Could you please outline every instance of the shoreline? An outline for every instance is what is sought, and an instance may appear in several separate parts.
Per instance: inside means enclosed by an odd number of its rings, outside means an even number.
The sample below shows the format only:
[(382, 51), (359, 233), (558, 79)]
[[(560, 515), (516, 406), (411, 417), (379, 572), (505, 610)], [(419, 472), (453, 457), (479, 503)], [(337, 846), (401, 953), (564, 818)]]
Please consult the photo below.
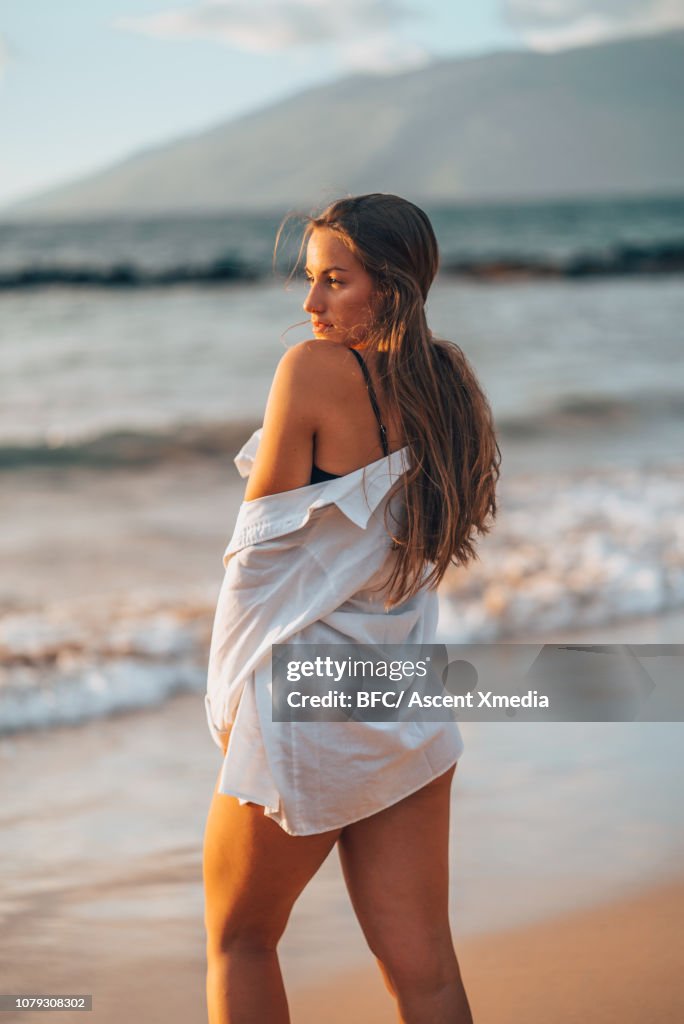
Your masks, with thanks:
[[(642, 1024), (646, 1021), (677, 1024), (684, 1018), (684, 986), (679, 949), (684, 908), (684, 877), (680, 876), (586, 909), (561, 914), (536, 923), (464, 938), (453, 937), (475, 1024), (576, 1024), (579, 1020), (598, 1024)], [(161, 930), (151, 922), (143, 923), (143, 906), (137, 925), (139, 943), (131, 946), (126, 927), (134, 918), (132, 911), (110, 924), (106, 952), (101, 947), (81, 948), (80, 958), (69, 961), (69, 969), (56, 970), (50, 961), (48, 941), (55, 931), (49, 911), (33, 955), (17, 964), (6, 960), (5, 976), (14, 992), (91, 993), (96, 1024), (116, 1024), (124, 1018), (156, 1024), (178, 1024), (206, 1020), (205, 963), (201, 922), (167, 920)], [(311, 965), (316, 981), (293, 980), (287, 964), (282, 964), (292, 1024), (348, 1024), (349, 1020), (375, 1024), (394, 1024), (397, 1012), (368, 950), (366, 966), (337, 969), (331, 974)], [(59, 936), (71, 946), (75, 934), (68, 929)], [(21, 1019), (30, 1022), (34, 1014), (22, 1012)]]

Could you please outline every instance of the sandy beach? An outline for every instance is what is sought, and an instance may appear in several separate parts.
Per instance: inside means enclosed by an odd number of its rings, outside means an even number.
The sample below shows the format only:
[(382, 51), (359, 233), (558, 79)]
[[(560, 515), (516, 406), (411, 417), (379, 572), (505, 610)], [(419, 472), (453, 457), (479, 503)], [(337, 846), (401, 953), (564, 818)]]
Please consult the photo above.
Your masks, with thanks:
[[(208, 736), (199, 695), (182, 695), (153, 710), (116, 715), (80, 726), (6, 736), (0, 742), (0, 766), (4, 795), (0, 821), (3, 837), (3, 895), (0, 901), (0, 955), (4, 992), (93, 994), (93, 1020), (105, 1024), (126, 1020), (164, 1023), (204, 1021), (204, 945), (201, 852), (204, 821), (221, 755)], [(614, 832), (618, 846), (631, 841), (637, 860), (620, 864), (611, 848), (596, 847), (616, 864), (607, 868), (612, 887), (598, 873), (592, 884), (583, 883), (581, 849), (569, 860), (577, 878), (564, 878), (561, 864), (545, 879), (538, 860), (529, 869), (515, 863), (516, 840), (530, 858), (538, 842), (531, 818), (520, 841), (511, 817), (510, 792), (497, 800), (503, 811), (499, 842), (508, 835), (509, 858), (500, 864), (486, 859), (486, 843), (498, 842), (487, 821), (488, 796), (481, 777), (483, 755), (474, 736), (453, 790), (452, 879), (456, 895), (452, 918), (455, 941), (478, 1024), (520, 1021), (679, 1021), (684, 1010), (680, 937), (683, 922), (684, 886), (675, 857), (657, 849), (669, 831), (669, 851), (678, 826), (664, 822), (658, 830), (626, 831), (618, 819)], [(353, 1021), (381, 1024), (396, 1017), (351, 910), (334, 852), (299, 898), (281, 945), (281, 961), (296, 1024)], [(555, 857), (552, 838), (562, 819), (543, 797), (542, 857)], [(515, 909), (517, 926), (499, 927)], [(563, 815), (574, 820), (577, 811), (567, 805)], [(2, 1018), (31, 1021), (33, 1013)], [(616, 887), (612, 875), (625, 876)]]
[[(185, 1024), (205, 1021), (203, 935), (198, 898), (199, 849), (178, 848), (161, 863), (153, 854), (110, 865), (111, 874), (85, 882), (75, 858), (69, 880), (56, 887), (48, 869), (31, 894), (12, 893), (15, 912), (4, 925), (0, 945), (4, 989), (16, 992), (93, 993), (93, 1020), (105, 1024), (123, 1020)], [(681, 939), (684, 922), (684, 878), (651, 886), (621, 899), (524, 927), (455, 941), (476, 1024), (539, 1024), (590, 1021), (594, 1024), (678, 1023), (684, 1016)], [(311, 962), (310, 979), (294, 976), (288, 956), (282, 958), (294, 1024), (342, 1024), (350, 1021), (389, 1024), (397, 1017), (369, 953), (367, 966), (339, 971), (336, 965), (336, 938), (328, 920), (327, 937), (322, 907), (317, 924), (327, 955), (327, 963)], [(46, 837), (55, 835), (48, 816), (41, 817), (40, 830)], [(38, 1015), (23, 1013), (5, 1019), (30, 1021)], [(314, 946), (310, 931), (298, 940)], [(82, 804), (73, 812), (88, 814)]]
[[(476, 1024), (543, 1024), (551, 1020), (560, 1024), (590, 1021), (594, 1024), (645, 1024), (678, 1024), (684, 1014), (684, 982), (682, 978), (681, 932), (684, 919), (684, 880), (654, 887), (634, 897), (530, 927), (461, 942), (457, 949)], [(148, 942), (133, 949), (126, 941), (125, 924), (111, 938), (97, 968), (90, 962), (95, 958), (82, 948), (82, 961), (73, 972), (83, 984), (89, 977), (93, 996), (93, 1019), (103, 1024), (123, 1020), (185, 1024), (204, 1021), (204, 966), (200, 950), (196, 948), (197, 930), (190, 925), (149, 931)], [(390, 1024), (397, 1019), (392, 1003), (375, 968), (368, 966), (291, 989), (289, 1001), (293, 1024), (347, 1024), (352, 1021), (368, 1024)], [(26, 980), (13, 982), (20, 991), (34, 990), (39, 972), (43, 988), (66, 992), (68, 979), (34, 965), (19, 973)], [(22, 1012), (21, 1020), (30, 1020), (39, 1015)]]
[[(684, 880), (653, 887), (635, 897), (547, 921), (543, 924), (458, 942), (457, 949), (476, 1024), (544, 1024), (550, 1020), (562, 1024), (591, 1020), (592, 1024), (645, 1024), (678, 1024), (684, 1014), (681, 937), (684, 920), (684, 884)], [(197, 927), (191, 922), (148, 928), (146, 934), (130, 913), (111, 931), (105, 948), (92, 953), (83, 934), (79, 956), (68, 974), (51, 969), (43, 956), (37, 954), (20, 968), (3, 951), (4, 975), (18, 991), (34, 991), (39, 977), (41, 991), (70, 992), (69, 980), (78, 979), (74, 987), (81, 993), (86, 986), (93, 994), (93, 1019), (104, 1024), (125, 1020), (176, 1023), (204, 1021), (204, 965)], [(374, 1024), (392, 1024), (397, 1016), (376, 968), (370, 967), (334, 974), (312, 984), (290, 987), (289, 1000), (293, 1024), (347, 1024), (352, 1021)], [(20, 1019), (29, 1021), (38, 1015), (23, 1012)], [(170, 880), (162, 875), (156, 879), (161, 886)], [(131, 945), (133, 934), (140, 942)]]
[[(684, 916), (684, 880), (656, 886), (638, 895), (578, 913), (568, 914), (537, 925), (461, 941), (456, 947), (476, 1024), (548, 1024), (574, 1024), (581, 1021), (593, 1024), (643, 1024), (647, 1022), (674, 1024), (684, 1018), (681, 939)], [(324, 1019), (328, 1024), (356, 1021), (390, 1024), (397, 1019), (377, 971), (360, 970), (294, 993), (290, 1003), (295, 1024), (313, 1024)]]

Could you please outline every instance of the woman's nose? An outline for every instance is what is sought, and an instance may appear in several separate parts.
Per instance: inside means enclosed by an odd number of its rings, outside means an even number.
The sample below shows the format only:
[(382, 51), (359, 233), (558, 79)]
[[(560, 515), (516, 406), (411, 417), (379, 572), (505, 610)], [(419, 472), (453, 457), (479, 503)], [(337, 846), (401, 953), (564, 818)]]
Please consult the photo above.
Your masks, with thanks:
[(308, 313), (318, 313), (322, 312), (322, 306), (320, 297), (320, 294), (315, 287), (311, 287), (303, 304), (304, 311)]

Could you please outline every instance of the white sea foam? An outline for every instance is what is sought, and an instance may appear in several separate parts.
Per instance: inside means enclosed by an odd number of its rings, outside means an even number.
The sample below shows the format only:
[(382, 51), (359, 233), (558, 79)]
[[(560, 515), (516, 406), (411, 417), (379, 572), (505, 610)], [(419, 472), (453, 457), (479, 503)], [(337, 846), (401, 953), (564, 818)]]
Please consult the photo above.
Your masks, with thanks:
[(16, 612), (0, 620), (0, 733), (74, 723), (127, 710), (156, 705), (178, 691), (201, 691), (205, 683), (205, 654), (208, 642), (208, 606), (185, 605), (181, 608), (151, 607), (149, 597), (139, 601), (87, 607), (79, 601), (27, 613)]
[[(480, 542), (480, 562), (449, 572), (442, 584), (438, 641), (455, 643), (491, 642), (534, 634), (552, 637), (554, 630), (589, 628), (629, 617), (662, 613), (684, 606), (684, 465), (666, 467), (521, 477), (500, 484), (500, 510), (494, 531)], [(138, 707), (154, 705), (181, 690), (200, 692), (204, 686), (215, 595), (214, 586), (160, 595), (132, 593), (117, 602), (74, 601), (24, 612), (15, 611), (0, 618), (0, 733), (80, 721)]]
[(549, 634), (558, 629), (590, 627), (635, 616), (657, 614), (684, 605), (684, 465), (665, 469), (618, 470), (515, 479), (500, 488), (500, 511), (496, 528), (480, 545), (481, 560), (465, 569), (455, 569), (446, 576), (442, 589), (439, 640), (457, 642), (487, 642), (527, 633)]

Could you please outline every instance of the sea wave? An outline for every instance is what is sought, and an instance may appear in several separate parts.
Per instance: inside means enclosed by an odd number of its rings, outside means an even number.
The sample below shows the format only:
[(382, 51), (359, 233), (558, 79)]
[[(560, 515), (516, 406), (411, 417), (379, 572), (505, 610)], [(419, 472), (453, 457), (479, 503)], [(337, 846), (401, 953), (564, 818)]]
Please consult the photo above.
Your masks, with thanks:
[(574, 472), (540, 477), (530, 474), (511, 480), (501, 488), (497, 526), (480, 548), (480, 560), (466, 569), (452, 569), (442, 584), (441, 632), (455, 642), (486, 642), (533, 633), (540, 634), (595, 627), (633, 617), (659, 615), (684, 606), (684, 463), (666, 466)]
[[(508, 641), (531, 634), (553, 638), (554, 631), (578, 631), (640, 616), (664, 614), (684, 606), (684, 463), (672, 466), (525, 477), (502, 483), (496, 528), (479, 545), (480, 560), (464, 569), (453, 567), (441, 583), (438, 642), (469, 643)], [(217, 590), (215, 582), (205, 589), (181, 589), (174, 593), (127, 594), (125, 598), (62, 600), (48, 607), (8, 608), (0, 618), (0, 734), (80, 722), (126, 710), (160, 704), (175, 692), (203, 692)]]
[(130, 594), (126, 599), (97, 602), (92, 599), (64, 601), (43, 608), (10, 610), (0, 618), (0, 735), (30, 729), (73, 724), (121, 712), (158, 705), (177, 692), (199, 691), (205, 686), (206, 660), (211, 628), (211, 605), (209, 597), (199, 598), (194, 594), (153, 596), (148, 593)]
[[(231, 459), (247, 438), (260, 424), (256, 421), (219, 420), (206, 422), (172, 424), (154, 429), (143, 428), (107, 429), (95, 435), (66, 437), (54, 432), (43, 438), (24, 441), (6, 440), (0, 443), (0, 471), (36, 467), (70, 467), (88, 469), (149, 465), (204, 458)], [(568, 431), (576, 429), (625, 431), (645, 423), (652, 427), (684, 421), (684, 390), (655, 391), (617, 395), (597, 393), (560, 396), (545, 406), (532, 411), (498, 417), (496, 426), (501, 439), (520, 440), (561, 436), (567, 441)]]
[[(254, 260), (250, 263), (237, 256), (229, 255), (199, 263), (153, 266), (140, 265), (131, 260), (97, 264), (60, 262), (5, 266), (0, 272), (0, 291), (16, 291), (56, 287), (88, 289), (136, 289), (176, 287), (186, 285), (218, 285), (255, 282), (272, 279), (272, 262)], [(586, 250), (563, 256), (524, 254), (513, 256), (509, 253), (473, 254), (444, 258), (440, 267), (440, 274), (471, 278), (492, 282), (525, 279), (668, 274), (684, 272), (684, 242), (641, 244), (618, 244), (603, 250)]]
[(612, 428), (625, 430), (640, 423), (648, 423), (651, 427), (684, 419), (684, 392), (655, 390), (633, 394), (611, 395), (596, 393), (559, 396), (555, 401), (528, 413), (501, 417), (496, 421), (501, 436), (520, 439), (549, 436), (553, 434), (563, 433), (574, 427), (584, 427), (596, 430), (602, 430)]
[(205, 264), (190, 264), (159, 268), (147, 268), (131, 262), (119, 262), (108, 265), (67, 265), (53, 264), (24, 266), (0, 272), (0, 290), (8, 291), (60, 286), (72, 288), (98, 288), (119, 289), (172, 287), (187, 284), (221, 284), (237, 282), (244, 283), (258, 280), (265, 276), (263, 271), (230, 257), (213, 260)]
[(119, 467), (131, 467), (200, 458), (231, 458), (259, 424), (255, 423), (224, 421), (218, 422), (176, 425), (155, 430), (139, 429), (107, 430), (98, 435), (71, 439), (52, 434), (47, 439), (24, 443), (0, 442), (0, 471), (36, 467), (70, 467), (88, 469)]
[(679, 273), (684, 272), (684, 243), (675, 243), (640, 245), (615, 245), (603, 251), (587, 251), (560, 258), (525, 256), (513, 259), (508, 255), (498, 258), (494, 256), (473, 260), (463, 259), (451, 260), (442, 265), (442, 272), (450, 274), (493, 281), (521, 278), (579, 278), (584, 277)]

